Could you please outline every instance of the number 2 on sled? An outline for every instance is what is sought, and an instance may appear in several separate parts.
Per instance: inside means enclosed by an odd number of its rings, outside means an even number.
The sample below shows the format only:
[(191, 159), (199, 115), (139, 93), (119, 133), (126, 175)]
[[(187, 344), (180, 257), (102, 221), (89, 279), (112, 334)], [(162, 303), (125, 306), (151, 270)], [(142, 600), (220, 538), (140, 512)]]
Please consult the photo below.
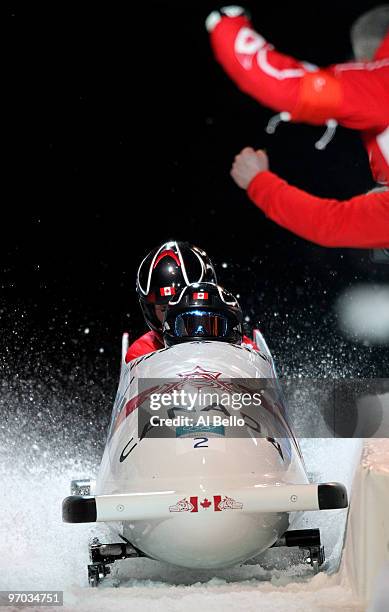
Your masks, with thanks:
[(194, 438), (194, 448), (207, 448), (208, 446), (207, 441), (208, 443), (208, 438), (204, 437), (200, 438)]

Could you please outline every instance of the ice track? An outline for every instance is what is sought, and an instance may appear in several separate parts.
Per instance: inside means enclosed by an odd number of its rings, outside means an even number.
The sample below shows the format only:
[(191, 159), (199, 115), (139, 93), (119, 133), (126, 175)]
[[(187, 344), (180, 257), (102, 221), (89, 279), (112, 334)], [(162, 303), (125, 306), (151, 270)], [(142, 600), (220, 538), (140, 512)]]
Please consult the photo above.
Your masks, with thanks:
[[(270, 551), (261, 557), (257, 563), (214, 572), (185, 570), (146, 559), (129, 560), (117, 565), (118, 569), (98, 590), (92, 590), (87, 585), (86, 571), (88, 539), (93, 535), (110, 536), (97, 526), (63, 524), (61, 520), (61, 501), (69, 492), (69, 481), (76, 476), (89, 476), (97, 472), (99, 445), (90, 446), (89, 442), (95, 426), (81, 415), (77, 420), (73, 409), (72, 418), (68, 418), (63, 402), (55, 402), (47, 390), (35, 395), (34, 402), (39, 412), (25, 409), (24, 402), (29, 400), (20, 393), (15, 406), (15, 386), (21, 383), (14, 381), (3, 386), (2, 401), (8, 408), (8, 417), (3, 420), (0, 431), (0, 477), (2, 493), (0, 500), (0, 589), (47, 589), (64, 591), (65, 610), (127, 610), (140, 611), (213, 609), (218, 610), (312, 610), (319, 611), (363, 609), (352, 597), (347, 584), (340, 584), (336, 574), (343, 537), (346, 512), (336, 511), (306, 514), (297, 527), (321, 527), (327, 557), (326, 571), (313, 578), (310, 568), (302, 565), (287, 566), (279, 550)], [(350, 488), (354, 469), (360, 455), (360, 442), (356, 440), (317, 440), (302, 440), (302, 445), (308, 469), (320, 480), (340, 480)], [(115, 586), (120, 580), (120, 589)]]

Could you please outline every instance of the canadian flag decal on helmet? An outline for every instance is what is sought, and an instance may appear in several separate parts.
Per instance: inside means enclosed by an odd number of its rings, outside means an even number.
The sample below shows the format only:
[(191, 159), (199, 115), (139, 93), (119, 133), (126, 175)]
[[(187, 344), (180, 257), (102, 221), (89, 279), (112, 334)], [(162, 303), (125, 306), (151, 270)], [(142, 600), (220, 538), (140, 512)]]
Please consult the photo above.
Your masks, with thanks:
[(208, 300), (208, 292), (195, 292), (193, 295), (193, 299), (198, 300)]
[(172, 286), (170, 287), (166, 287), (160, 288), (160, 295), (163, 296), (171, 296), (175, 295), (176, 292), (174, 287)]

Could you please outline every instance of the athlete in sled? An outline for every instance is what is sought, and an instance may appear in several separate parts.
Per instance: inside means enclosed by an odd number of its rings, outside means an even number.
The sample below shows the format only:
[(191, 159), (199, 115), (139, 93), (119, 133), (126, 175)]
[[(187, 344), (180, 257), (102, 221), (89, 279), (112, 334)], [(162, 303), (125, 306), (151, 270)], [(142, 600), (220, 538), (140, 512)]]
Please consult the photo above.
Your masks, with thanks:
[[(338, 483), (310, 484), (308, 479), (300, 449), (288, 422), (287, 414), (277, 387), (274, 366), (265, 342), (261, 340), (258, 350), (242, 342), (242, 312), (236, 299), (218, 285), (204, 282), (188, 285), (168, 303), (163, 325), (165, 347), (125, 363), (129, 340), (124, 335), (121, 375), (106, 446), (94, 490), (89, 490), (86, 481), (73, 482), (73, 495), (63, 501), (63, 520), (67, 522), (113, 522), (121, 525), (118, 534), (122, 543), (104, 544), (95, 539), (90, 546), (89, 582), (94, 587), (110, 570), (110, 564), (119, 559), (142, 556), (189, 568), (221, 568), (244, 562), (275, 545), (298, 546), (308, 550), (307, 559), (316, 571), (325, 559), (319, 530), (289, 530), (300, 512), (348, 507), (345, 487)], [(229, 425), (219, 420), (236, 417), (236, 424)], [(165, 417), (170, 418), (172, 425), (158, 425)], [(203, 402), (208, 393), (212, 398)]]
[[(126, 355), (126, 361), (129, 362), (136, 358), (165, 347), (162, 331), (162, 326), (166, 309), (170, 300), (180, 293), (182, 289), (192, 283), (211, 282), (217, 284), (216, 273), (212, 261), (204, 250), (187, 242), (173, 240), (164, 243), (150, 251), (140, 264), (137, 275), (136, 288), (140, 306), (147, 326), (149, 330), (129, 346)], [(244, 336), (244, 342), (255, 347), (255, 342)]]

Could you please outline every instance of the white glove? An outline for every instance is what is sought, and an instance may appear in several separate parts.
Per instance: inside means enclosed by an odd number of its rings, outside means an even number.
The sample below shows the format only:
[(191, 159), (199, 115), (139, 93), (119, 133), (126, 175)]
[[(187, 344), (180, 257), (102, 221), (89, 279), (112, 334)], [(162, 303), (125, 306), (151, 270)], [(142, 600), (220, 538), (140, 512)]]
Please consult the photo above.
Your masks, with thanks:
[(223, 16), (232, 17), (236, 17), (245, 14), (246, 12), (244, 8), (235, 4), (230, 6), (224, 7), (219, 10), (212, 11), (208, 16), (205, 22), (206, 29), (210, 33), (212, 32)]

